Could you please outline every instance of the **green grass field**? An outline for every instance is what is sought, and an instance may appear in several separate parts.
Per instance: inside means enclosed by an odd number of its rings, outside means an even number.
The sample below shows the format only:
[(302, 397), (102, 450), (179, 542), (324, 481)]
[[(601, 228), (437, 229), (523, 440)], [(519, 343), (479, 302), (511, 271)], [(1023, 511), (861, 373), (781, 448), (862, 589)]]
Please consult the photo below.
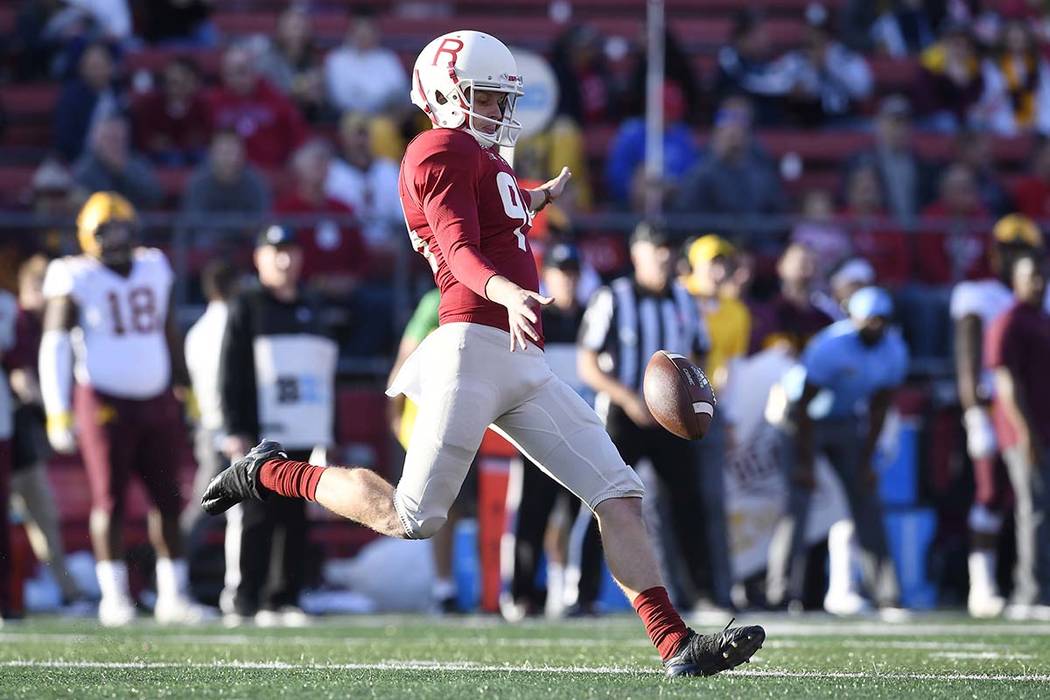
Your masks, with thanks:
[(597, 620), (507, 625), (493, 618), (359, 617), (329, 618), (305, 629), (279, 630), (250, 628), (224, 629), (218, 624), (192, 628), (160, 628), (147, 620), (117, 632), (100, 630), (92, 621), (38, 618), (0, 628), (0, 697), (35, 699), (54, 697), (99, 698), (221, 697), (226, 698), (513, 698), (786, 697), (809, 698), (1050, 698), (1050, 624), (994, 622), (974, 623), (959, 615), (931, 614), (901, 624), (812, 618), (753, 616), (746, 620), (767, 625), (768, 641), (749, 666), (711, 678), (666, 680), (636, 618), (620, 616)]

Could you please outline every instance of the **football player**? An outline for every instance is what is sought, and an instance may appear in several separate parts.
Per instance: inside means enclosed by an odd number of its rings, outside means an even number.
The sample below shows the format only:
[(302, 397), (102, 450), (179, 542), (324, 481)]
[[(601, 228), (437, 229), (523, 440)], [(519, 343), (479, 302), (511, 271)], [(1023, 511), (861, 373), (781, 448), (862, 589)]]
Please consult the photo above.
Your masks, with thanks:
[[(993, 243), (990, 253), (993, 278), (960, 282), (953, 290), (950, 303), (950, 312), (955, 328), (955, 363), (959, 395), (967, 441), (967, 451), (974, 467), (975, 495), (968, 519), (971, 538), (971, 549), (968, 560), (970, 582), (968, 609), (971, 616), (981, 618), (998, 616), (1004, 609), (1006, 600), (1000, 595), (996, 579), (998, 537), (1002, 522), (1002, 505), (1005, 483), (1005, 470), (1001, 465), (1000, 454), (989, 410), (993, 395), (992, 372), (982, 370), (983, 338), (993, 321), (1013, 305), (1014, 299), (1009, 283), (1014, 260), (1020, 255), (1044, 247), (1040, 228), (1029, 218), (1019, 214), (1010, 214), (999, 220), (992, 230)], [(1046, 307), (1050, 310), (1050, 295)]]
[(132, 621), (136, 612), (129, 593), (123, 546), (123, 524), (129, 478), (137, 472), (152, 502), (147, 528), (156, 553), (157, 598), (154, 615), (161, 622), (193, 622), (204, 613), (187, 598), (187, 567), (182, 555), (178, 520), (180, 501), (177, 472), (182, 416), (171, 386), (184, 390), (188, 383), (181, 348), (169, 309), (173, 274), (165, 255), (157, 249), (135, 246), (136, 214), (130, 202), (115, 192), (96, 192), (86, 201), (77, 218), (77, 233), (82, 254), (53, 260), (47, 270), (42, 291), (46, 300), (39, 360), (40, 383), (47, 417), (47, 435), (54, 450), (69, 455), (79, 446), (89, 480), (92, 503), (90, 529), (101, 593), (99, 617), (104, 626), (120, 626)]
[(738, 627), (702, 636), (687, 627), (668, 599), (642, 518), (643, 483), (619, 456), (596, 414), (577, 393), (553, 374), (544, 356), (539, 308), (552, 301), (538, 293), (538, 275), (526, 234), (534, 214), (562, 194), (570, 175), (568, 169), (534, 190), (520, 189), (514, 172), (498, 148), (513, 146), (521, 127), (513, 115), (524, 85), (510, 50), (496, 38), (477, 31), (456, 31), (434, 39), (420, 54), (413, 69), (411, 100), (431, 118), (434, 128), (419, 135), (409, 145), (401, 167), (399, 188), (411, 242), (429, 263), (440, 291), (439, 326), (403, 364), (387, 393), (408, 395), (420, 408), (397, 489), (365, 468), (322, 468), (289, 460), (278, 444), (266, 440), (210, 483), (202, 506), (216, 514), (247, 498), (264, 499), (272, 493), (314, 500), (334, 512), (394, 538), (428, 538), (442, 527), (489, 424), (593, 510), (599, 521), (609, 568), (637, 611), (670, 676), (714, 674), (748, 661), (765, 639), (759, 626)]

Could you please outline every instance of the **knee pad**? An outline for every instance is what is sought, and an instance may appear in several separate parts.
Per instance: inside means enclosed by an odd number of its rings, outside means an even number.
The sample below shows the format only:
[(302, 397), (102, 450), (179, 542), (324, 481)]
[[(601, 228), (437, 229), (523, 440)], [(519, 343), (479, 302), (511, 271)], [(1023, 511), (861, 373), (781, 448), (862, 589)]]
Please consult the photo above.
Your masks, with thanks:
[(427, 507), (422, 504), (411, 505), (405, 502), (400, 496), (400, 492), (395, 492), (394, 501), (395, 508), (406, 533), (409, 539), (428, 539), (437, 533), (447, 521), (447, 509)]

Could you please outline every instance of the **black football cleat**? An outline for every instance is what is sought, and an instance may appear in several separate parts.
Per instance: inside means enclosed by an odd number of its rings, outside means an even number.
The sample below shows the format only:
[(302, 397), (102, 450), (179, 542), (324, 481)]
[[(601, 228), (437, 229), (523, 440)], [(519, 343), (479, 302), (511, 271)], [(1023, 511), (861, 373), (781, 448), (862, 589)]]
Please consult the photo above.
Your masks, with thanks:
[(211, 515), (217, 515), (246, 499), (265, 500), (270, 492), (259, 484), (258, 477), (262, 464), (273, 459), (287, 459), (287, 455), (280, 444), (273, 441), (265, 440), (252, 449), (243, 457), (213, 478), (203, 494), (201, 504), (204, 511)]
[(726, 629), (719, 633), (706, 635), (700, 635), (691, 629), (678, 651), (673, 657), (664, 662), (667, 677), (688, 676), (710, 676), (748, 662), (763, 644), (765, 637), (765, 630), (760, 626), (750, 626), (731, 628), (727, 625)]

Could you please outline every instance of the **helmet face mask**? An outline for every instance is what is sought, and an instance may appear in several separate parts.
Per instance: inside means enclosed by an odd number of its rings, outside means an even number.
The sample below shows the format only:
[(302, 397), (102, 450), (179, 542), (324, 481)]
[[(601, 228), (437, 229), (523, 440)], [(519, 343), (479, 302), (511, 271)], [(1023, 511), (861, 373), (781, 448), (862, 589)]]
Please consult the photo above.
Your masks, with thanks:
[[(514, 119), (517, 98), (524, 94), (523, 83), (512, 54), (502, 42), (487, 34), (471, 31), (457, 31), (439, 37), (431, 42), (418, 56), (413, 73), (412, 102), (429, 115), (435, 127), (454, 128), (464, 127), (483, 147), (515, 145), (522, 124)], [(497, 119), (479, 113), (474, 103), (477, 92), (502, 92), (501, 118)]]
[(137, 217), (134, 208), (127, 199), (114, 192), (96, 192), (86, 201), (77, 218), (78, 240), (83, 253), (96, 258), (108, 266), (121, 266), (129, 263), (137, 235)]
[(122, 266), (130, 262), (136, 236), (136, 227), (133, 221), (115, 220), (98, 226), (95, 235), (98, 247), (98, 259), (108, 266)]

